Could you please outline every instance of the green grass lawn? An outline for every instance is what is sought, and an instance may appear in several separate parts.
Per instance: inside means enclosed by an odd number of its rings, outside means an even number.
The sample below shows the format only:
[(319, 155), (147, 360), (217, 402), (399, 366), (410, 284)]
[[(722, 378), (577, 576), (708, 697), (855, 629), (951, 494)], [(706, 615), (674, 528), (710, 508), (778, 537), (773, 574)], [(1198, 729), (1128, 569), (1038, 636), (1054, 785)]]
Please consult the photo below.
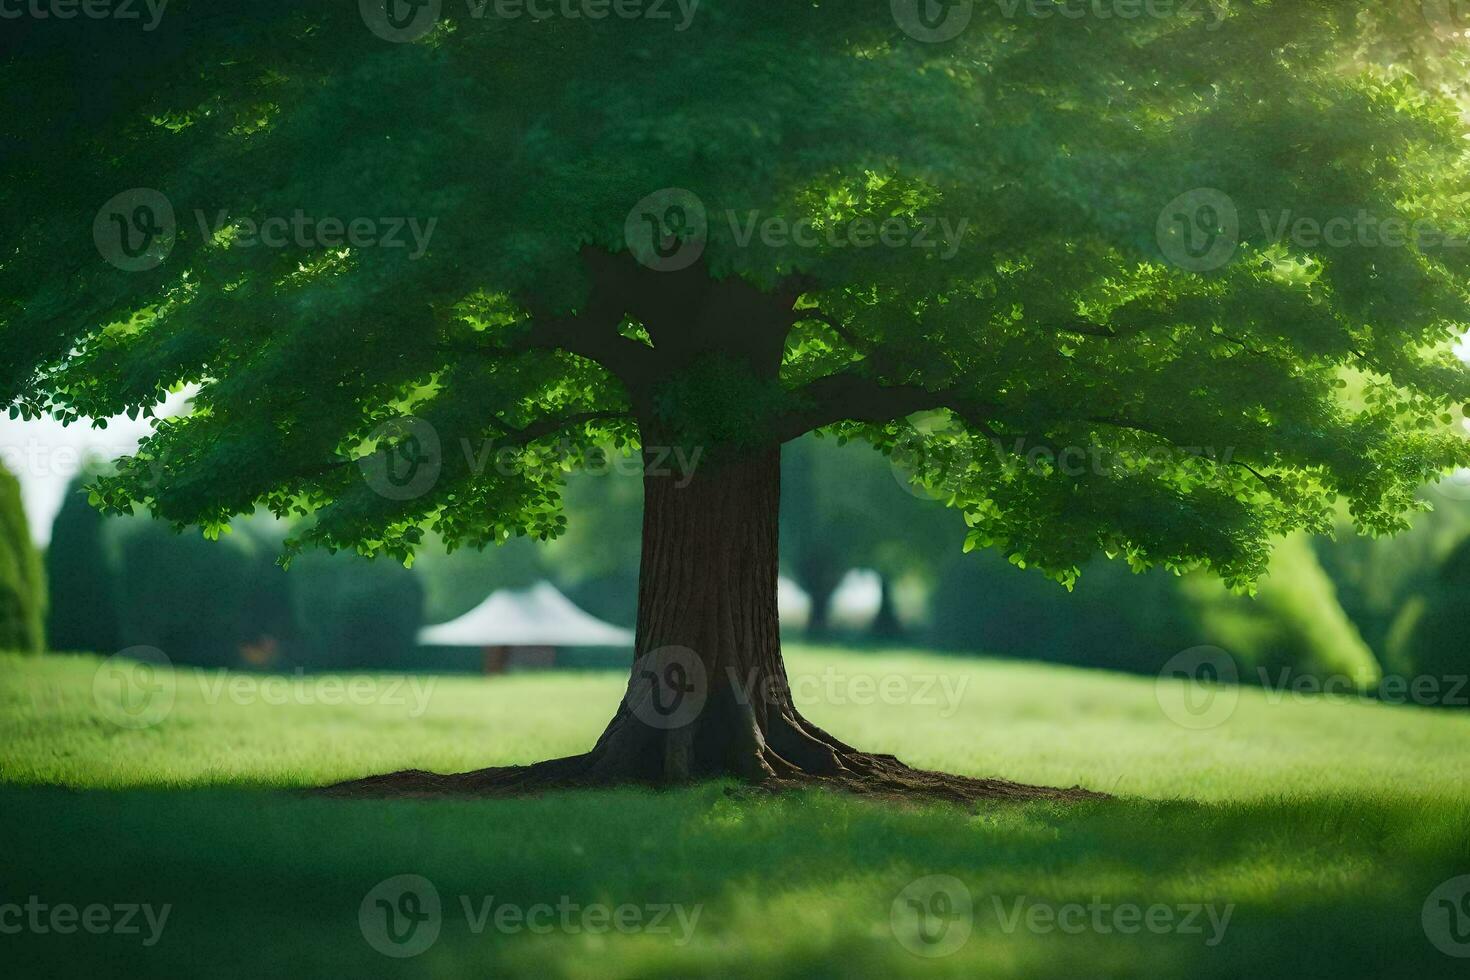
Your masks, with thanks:
[[(812, 719), (846, 740), (931, 768), (1112, 791), (1119, 799), (1085, 806), (901, 807), (814, 794), (770, 798), (719, 784), (663, 794), (627, 791), (474, 802), (336, 801), (305, 796), (294, 789), (401, 767), (462, 770), (583, 751), (620, 698), (622, 677), (605, 673), (432, 678), (282, 681), (182, 670), (154, 676), (174, 700), (145, 727), (120, 727), (113, 677), (92, 657), (0, 658), (0, 959), (24, 974), (288, 975), (789, 976), (1457, 976), (1470, 964), (1438, 950), (1421, 917), (1437, 885), (1470, 872), (1470, 714), (1367, 703), (1304, 702), (1244, 689), (1227, 721), (1199, 731), (1176, 724), (1186, 692), (1147, 679), (983, 660), (794, 649), (790, 656), (798, 702)], [(381, 896), (402, 913), (396, 875), (422, 875), (441, 900), (438, 939), (412, 959), (383, 956)], [(138, 934), (58, 932), (46, 917), (59, 906), (170, 906), (160, 930), (137, 914)], [(24, 907), (34, 895), (43, 927), (7, 931), (6, 902)]]

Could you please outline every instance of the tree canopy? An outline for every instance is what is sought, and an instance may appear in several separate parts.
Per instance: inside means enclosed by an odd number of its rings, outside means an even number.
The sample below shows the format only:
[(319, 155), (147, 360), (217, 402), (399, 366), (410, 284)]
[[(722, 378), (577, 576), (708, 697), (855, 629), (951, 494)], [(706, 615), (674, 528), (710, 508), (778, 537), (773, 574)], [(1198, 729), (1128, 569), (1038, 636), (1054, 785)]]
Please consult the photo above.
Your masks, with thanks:
[[(1329, 529), (1339, 501), (1366, 532), (1399, 530), (1422, 482), (1470, 458), (1453, 427), (1470, 387), (1449, 347), (1470, 322), (1465, 286), (1470, 250), (1450, 242), (1466, 200), (1466, 127), (1449, 92), (1372, 56), (1382, 45), (1442, 41), (1412, 4), (1327, 0), (1180, 5), (1170, 17), (1037, 17), (1026, 4), (962, 4), (969, 22), (942, 40), (881, 0), (742, 2), (619, 6), (642, 16), (497, 16), (497, 8), (446, 2), (397, 35), (383, 4), (173, 2), (152, 31), (108, 21), (20, 21), (0, 71), (0, 199), (12, 230), (0, 266), (0, 398), (15, 414), (73, 419), (149, 411), (172, 385), (199, 384), (193, 412), (170, 420), (95, 491), (97, 503), (215, 529), (260, 505), (308, 518), (302, 540), (407, 558), (429, 525), (453, 545), (559, 533), (562, 478), (597, 446), (707, 447), (710, 461), (821, 429), (903, 453), (916, 478), (965, 514), (977, 544), (1068, 580), (1090, 555), (1117, 554), (1137, 566), (1206, 567), (1239, 584), (1263, 571), (1273, 535)], [(374, 475), (387, 445), (433, 474), (412, 492), (386, 491)]]

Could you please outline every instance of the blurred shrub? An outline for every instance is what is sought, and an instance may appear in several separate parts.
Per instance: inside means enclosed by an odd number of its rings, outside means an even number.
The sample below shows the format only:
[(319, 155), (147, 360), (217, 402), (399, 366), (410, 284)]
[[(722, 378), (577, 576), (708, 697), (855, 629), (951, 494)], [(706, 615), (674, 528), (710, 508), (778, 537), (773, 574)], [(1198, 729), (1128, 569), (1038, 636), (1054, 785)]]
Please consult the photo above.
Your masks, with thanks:
[(1390, 632), (1399, 629), (1405, 607), (1422, 604), (1422, 599), (1441, 588), (1438, 572), (1452, 551), (1470, 535), (1470, 502), (1456, 500), (1433, 490), (1427, 491), (1435, 510), (1414, 516), (1411, 529), (1393, 537), (1368, 538), (1356, 535), (1344, 516), (1336, 540), (1318, 539), (1314, 545), (1324, 568), (1336, 585), (1342, 606), (1358, 627), (1370, 646), (1386, 658), (1391, 647)]
[(1305, 539), (1293, 538), (1281, 543), (1255, 598), (1237, 595), (1205, 576), (1178, 577), (1159, 570), (1136, 576), (1121, 562), (1098, 560), (1086, 566), (1073, 594), (1040, 575), (1017, 570), (996, 553), (978, 553), (955, 560), (944, 575), (931, 600), (931, 640), (942, 647), (1087, 666), (1155, 674), (1176, 653), (1200, 645), (1220, 646), (1238, 659), (1246, 682), (1263, 681), (1259, 671), (1290, 667), (1295, 674), (1347, 675), (1367, 687), (1378, 678), (1378, 663), (1337, 601), (1335, 590)]
[[(1350, 678), (1361, 691), (1372, 688), (1382, 676), (1379, 662), (1338, 600), (1337, 590), (1320, 563), (1308, 537), (1297, 535), (1278, 543), (1266, 576), (1260, 582), (1255, 600), (1231, 593), (1215, 580), (1200, 576), (1187, 576), (1180, 584), (1202, 635), (1212, 638), (1205, 641), (1230, 651), (1248, 666), (1274, 674), (1288, 667), (1295, 675)], [(1266, 680), (1258, 675), (1251, 680)]]
[(178, 532), (161, 522), (138, 516), (118, 523), (115, 529), (121, 541), (120, 612), (122, 646), (154, 645), (176, 662), (215, 667), (236, 666), (254, 661), (267, 665), (274, 660), (287, 626), (279, 620), (284, 573), (249, 534), (230, 534), (211, 542), (194, 529)]
[(30, 536), (18, 482), (8, 470), (0, 466), (0, 649), (36, 653), (44, 650), (45, 583), (41, 562)]
[(295, 561), (287, 575), (299, 635), (290, 648), (291, 659), (297, 664), (324, 669), (398, 669), (418, 667), (416, 635), (423, 622), (424, 590), (416, 575), (401, 565), (385, 560), (369, 561), (353, 554), (310, 552)]
[(995, 551), (982, 551), (952, 559), (930, 599), (930, 640), (939, 647), (1085, 666), (1113, 668), (1145, 673), (1155, 672), (1177, 651), (1204, 642), (1184, 608), (1176, 579), (1165, 573), (1134, 575), (1122, 563), (1099, 561), (1088, 564), (1072, 594), (1036, 572), (1018, 570)]
[(1470, 593), (1470, 539), (1466, 539), (1437, 567), (1428, 585), (1422, 592), (1406, 601), (1390, 632), (1387, 644), (1387, 667), (1391, 673), (1406, 677), (1458, 678), (1470, 674), (1470, 613), (1465, 600)]
[(50, 602), (47, 617), (47, 639), (52, 650), (112, 653), (121, 647), (118, 599), (118, 558), (103, 515), (89, 504), (84, 484), (89, 477), (83, 476), (72, 481), (54, 524), (45, 561)]

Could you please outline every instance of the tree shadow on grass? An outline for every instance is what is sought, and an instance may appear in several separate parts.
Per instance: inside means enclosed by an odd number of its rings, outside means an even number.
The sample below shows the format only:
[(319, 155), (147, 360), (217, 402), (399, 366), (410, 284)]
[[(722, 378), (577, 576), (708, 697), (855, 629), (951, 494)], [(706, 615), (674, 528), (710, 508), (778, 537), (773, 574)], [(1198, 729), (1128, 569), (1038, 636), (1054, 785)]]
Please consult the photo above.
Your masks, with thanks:
[[(1315, 976), (1451, 975), (1462, 964), (1435, 950), (1420, 922), (1421, 908), (1436, 884), (1470, 871), (1470, 816), (1463, 805), (1386, 797), (1338, 797), (1214, 805), (1126, 800), (1065, 805), (1038, 803), (971, 810), (950, 806), (893, 807), (822, 792), (769, 796), (711, 785), (660, 793), (625, 790), (471, 802), (343, 801), (225, 790), (96, 792), (0, 788), (0, 825), (8, 841), (4, 894), (73, 904), (147, 902), (174, 906), (162, 941), (146, 949), (134, 936), (26, 933), (5, 941), (25, 956), (87, 972), (209, 971), (213, 975), (257, 975), (274, 965), (375, 975), (534, 970), (545, 975), (900, 975), (913, 972), (1030, 977), (1062, 975)], [(422, 876), (439, 895), (442, 920), (437, 940), (413, 959), (385, 956), (367, 939), (358, 915), (370, 890), (403, 873)], [(914, 955), (896, 932), (894, 904), (913, 882), (936, 875), (958, 880), (971, 901), (969, 938), (942, 957)], [(590, 932), (578, 911), (543, 932), (497, 923), (494, 910), (538, 907), (678, 907), (698, 917), (685, 932), (671, 911), (660, 925)], [(1198, 915), (1199, 931), (1123, 932), (1109, 909), (1169, 907), (1177, 926), (1193, 904), (1230, 912), (1222, 932)], [(1075, 906), (1089, 923), (1079, 932), (1043, 924), (1048, 913)]]

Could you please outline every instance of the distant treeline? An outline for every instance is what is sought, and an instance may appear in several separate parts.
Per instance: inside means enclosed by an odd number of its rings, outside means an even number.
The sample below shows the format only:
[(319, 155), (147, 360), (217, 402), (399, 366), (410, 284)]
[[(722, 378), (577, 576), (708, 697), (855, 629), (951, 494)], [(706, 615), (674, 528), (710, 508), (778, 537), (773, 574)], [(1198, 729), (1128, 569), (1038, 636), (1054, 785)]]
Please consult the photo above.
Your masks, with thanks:
[(181, 532), (143, 516), (109, 520), (89, 505), (80, 480), (69, 492), (54, 525), (45, 561), (53, 597), (46, 619), (50, 650), (110, 652), (140, 645), (158, 648), (176, 662), (210, 666), (346, 668), (413, 668), (414, 638), (423, 620), (423, 587), (414, 573), (392, 562), (362, 560), (349, 555), (306, 554), (287, 571), (278, 565), (282, 536), (270, 521), (240, 521), (233, 533), (211, 542), (194, 529)]
[[(1370, 692), (1382, 675), (1452, 678), (1470, 669), (1470, 503), (1429, 491), (1436, 507), (1397, 539), (1363, 539), (1345, 527), (1338, 540), (1294, 538), (1281, 543), (1255, 598), (1235, 595), (1205, 576), (1132, 573), (1122, 561), (1093, 560), (1071, 593), (1032, 570), (1016, 569), (995, 551), (961, 552), (966, 528), (960, 515), (907, 486), (903, 460), (811, 436), (788, 446), (783, 461), (782, 570), (812, 597), (812, 614), (799, 631), (814, 639), (912, 644), (1150, 674), (1183, 650), (1204, 645), (1224, 648), (1238, 660), (1248, 683), (1267, 671), (1346, 677)], [(106, 520), (88, 505), (80, 479), (72, 488), (54, 526), (44, 574), (28, 539), (14, 479), (0, 477), (0, 644), (2, 648), (113, 651), (135, 645), (156, 646), (180, 662), (234, 666), (338, 668), (430, 667), (413, 640), (420, 625), (460, 616), (497, 588), (521, 588), (546, 577), (592, 614), (631, 627), (635, 614), (642, 486), (635, 475), (574, 475), (566, 490), (569, 531), (548, 546), (519, 541), (481, 553), (426, 548), (413, 569), (350, 555), (305, 554), (286, 572), (277, 563), (285, 530), (272, 520), (248, 519), (218, 541), (207, 541), (194, 529), (180, 534), (143, 516)], [(855, 627), (829, 616), (832, 597), (845, 574), (856, 567), (875, 570), (882, 580), (881, 605), (871, 622)]]

